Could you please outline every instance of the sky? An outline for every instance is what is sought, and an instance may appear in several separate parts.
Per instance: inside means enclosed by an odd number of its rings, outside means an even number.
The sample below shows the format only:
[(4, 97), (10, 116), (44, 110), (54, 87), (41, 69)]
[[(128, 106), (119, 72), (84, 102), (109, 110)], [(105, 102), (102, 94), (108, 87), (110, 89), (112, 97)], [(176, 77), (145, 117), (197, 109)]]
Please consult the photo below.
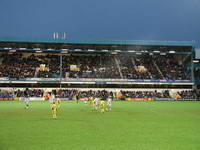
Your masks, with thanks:
[(200, 41), (200, 0), (0, 0), (0, 37), (38, 38), (48, 39), (53, 37), (53, 32), (67, 33), (67, 39), (106, 40), (159, 40), (182, 41)]

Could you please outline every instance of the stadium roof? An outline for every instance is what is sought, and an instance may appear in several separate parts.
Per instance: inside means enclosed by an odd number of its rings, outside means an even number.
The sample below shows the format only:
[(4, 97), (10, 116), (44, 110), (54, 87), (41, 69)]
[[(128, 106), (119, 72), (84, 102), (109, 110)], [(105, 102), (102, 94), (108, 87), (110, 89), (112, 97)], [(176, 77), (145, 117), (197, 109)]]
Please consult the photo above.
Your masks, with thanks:
[(5, 37), (7, 38), (0, 38), (0, 42), (12, 42), (29, 43), (55, 43), (72, 44), (93, 44), (110, 45), (136, 45), (161, 46), (193, 46), (194, 48), (195, 42), (193, 41), (164, 41), (144, 40), (81, 40), (63, 39), (48, 39), (30, 38), (9, 38)]

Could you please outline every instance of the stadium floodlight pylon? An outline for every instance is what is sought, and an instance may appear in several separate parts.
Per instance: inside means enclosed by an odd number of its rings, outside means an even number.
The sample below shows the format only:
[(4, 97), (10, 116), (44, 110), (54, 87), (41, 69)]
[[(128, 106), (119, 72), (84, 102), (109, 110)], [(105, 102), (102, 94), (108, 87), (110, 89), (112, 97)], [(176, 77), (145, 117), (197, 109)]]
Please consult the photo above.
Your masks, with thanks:
[(62, 33), (64, 34), (58, 32), (54, 32), (53, 35), (53, 39), (66, 39), (66, 32)]

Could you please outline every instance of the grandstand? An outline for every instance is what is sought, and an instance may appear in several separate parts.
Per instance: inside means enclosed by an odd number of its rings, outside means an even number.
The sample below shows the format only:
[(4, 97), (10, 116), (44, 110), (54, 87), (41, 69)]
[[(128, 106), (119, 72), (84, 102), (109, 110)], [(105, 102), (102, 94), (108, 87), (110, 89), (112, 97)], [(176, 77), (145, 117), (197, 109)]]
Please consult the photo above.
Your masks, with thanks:
[[(123, 91), (124, 95), (129, 95), (133, 98), (139, 88), (141, 92), (144, 89), (151, 90), (147, 92), (138, 93), (142, 99), (146, 95), (150, 98), (154, 95), (158, 95), (157, 98), (162, 98), (164, 94), (166, 98), (170, 98), (175, 97), (161, 92), (166, 90), (172, 94), (168, 89), (175, 89), (176, 93), (190, 93), (184, 91), (191, 91), (195, 84), (193, 64), (194, 50), (194, 42), (158, 41), (89, 41), (67, 40), (56, 39), (52, 40), (25, 39), (0, 39), (0, 87), (6, 87), (21, 88), (25, 87), (34, 88), (67, 88), (71, 90), (74, 88), (82, 88), (88, 91), (88, 88), (105, 88), (109, 89), (114, 88), (119, 91), (125, 88), (132, 89), (132, 94)], [(198, 97), (198, 92), (192, 91), (193, 94), (185, 94), (188, 95), (193, 95), (187, 98), (193, 99)], [(150, 92), (154, 88), (154, 93)], [(181, 89), (180, 92), (176, 89)]]
[(169, 150), (174, 149), (180, 149), (184, 150), (191, 149), (195, 150), (200, 148), (199, 141), (199, 105), (200, 95), (198, 90), (199, 73), (200, 64), (196, 63), (194, 42), (141, 41), (82, 41), (62, 40), (58, 39), (54, 40), (44, 40), (0, 39), (0, 117), (2, 121), (0, 126), (2, 138), (0, 145), (0, 149), (5, 150), (5, 149), (22, 150), (28, 149), (32, 150), (39, 149), (76, 149), (74, 150), (86, 149), (90, 150), (97, 149), (113, 149), (117, 150), (122, 149), (165, 149)]

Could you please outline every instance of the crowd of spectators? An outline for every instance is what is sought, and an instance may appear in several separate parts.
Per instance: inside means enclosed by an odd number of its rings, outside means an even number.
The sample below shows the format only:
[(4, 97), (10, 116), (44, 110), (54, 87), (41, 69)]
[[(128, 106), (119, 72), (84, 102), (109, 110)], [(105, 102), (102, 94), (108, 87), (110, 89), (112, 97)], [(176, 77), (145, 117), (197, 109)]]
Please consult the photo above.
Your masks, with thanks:
[[(124, 55), (117, 55), (104, 54), (100, 55), (64, 55), (62, 59), (62, 77), (73, 78), (108, 78), (119, 79), (123, 78), (128, 79), (166, 79), (179, 80), (190, 79), (191, 75), (187, 73), (186, 68), (173, 56), (157, 56), (141, 55), (137, 57), (130, 56)], [(22, 55), (22, 53), (17, 53), (13, 54), (5, 54), (1, 55), (0, 60), (0, 77), (6, 77), (19, 79), (28, 78), (56, 78), (60, 77), (60, 55), (29, 55)]]
[[(122, 72), (124, 77), (130, 79), (150, 79), (154, 80), (158, 79), (175, 80), (180, 80), (189, 79), (192, 77), (191, 76), (183, 65), (178, 63), (178, 60), (171, 55), (165, 56), (147, 56), (143, 55), (145, 56), (135, 57), (125, 56), (119, 57), (119, 59), (121, 63)], [(142, 68), (144, 69), (139, 69)]]
[[(44, 90), (42, 89), (28, 89), (28, 93), (29, 97), (43, 97), (44, 95)], [(19, 90), (14, 90), (12, 94), (16, 97), (24, 97), (24, 91), (25, 89), (22, 90), (18, 89)]]
[(64, 89), (57, 92), (60, 93), (60, 97), (62, 98), (66, 98), (66, 97), (70, 99), (73, 99), (75, 97), (81, 99), (79, 98), (83, 98), (88, 97), (86, 98), (93, 97), (98, 97), (102, 99), (105, 99), (109, 97), (109, 96), (114, 97), (114, 94), (111, 90), (110, 92), (106, 90), (100, 90), (96, 91), (92, 90), (85, 91), (73, 90), (66, 90)]
[(9, 55), (5, 54), (1, 56), (2, 60), (2, 62), (0, 66), (0, 77), (20, 78), (27, 78), (32, 77), (34, 76), (36, 61), (35, 63), (35, 59), (32, 59), (32, 57), (27, 58), (23, 58), (22, 55), (22, 54), (17, 53), (19, 54), (15, 54)]
[[(177, 98), (177, 97), (172, 97), (172, 96), (168, 90), (156, 91), (158, 90), (150, 91), (151, 90), (139, 91), (140, 90), (130, 91), (122, 90), (117, 92), (105, 90), (87, 90), (67, 89), (63, 89), (48, 91), (43, 90), (45, 89), (34, 89), (30, 88), (32, 89), (28, 89), (28, 93), (29, 97), (41, 97), (39, 98), (45, 97), (46, 94), (50, 92), (54, 94), (55, 94), (56, 97), (63, 98), (70, 100), (85, 98), (94, 97), (98, 97), (102, 99), (108, 99), (106, 98), (111, 97), (114, 99), (125, 100), (129, 98), (150, 98), (154, 99), (159, 98), (163, 99), (172, 98)], [(24, 93), (25, 89), (14, 89), (12, 90), (0, 90), (0, 98), (4, 98), (25, 97)], [(178, 99), (190, 99), (194, 100), (200, 98), (200, 95), (194, 90), (182, 90), (175, 93), (179, 95)]]
[(14, 96), (13, 92), (8, 90), (0, 90), (0, 98), (13, 98)]
[(165, 90), (161, 92), (159, 92), (156, 90), (154, 91), (121, 91), (123, 97), (126, 98), (171, 98), (171, 97), (168, 90)]
[(199, 98), (199, 95), (196, 91), (192, 90), (185, 90), (178, 92), (178, 93), (182, 99), (197, 99), (198, 96)]
[[(88, 56), (88, 55), (81, 56), (77, 56), (71, 55), (73, 56), (64, 56), (63, 59), (63, 72), (65, 73), (69, 73), (69, 78), (120, 78), (120, 75), (116, 65), (114, 61), (114, 58), (109, 55), (92, 55)], [(74, 70), (72, 70), (71, 65), (76, 65), (77, 69), (76, 67)]]
[[(1, 56), (2, 61), (0, 65), (0, 77), (6, 77), (20, 79), (28, 78), (39, 77), (47, 78), (56, 76), (56, 74), (59, 74), (59, 60), (57, 55), (35, 55), (25, 56), (20, 53), (15, 53), (17, 54), (5, 54)], [(40, 68), (39, 70), (41, 64), (43, 64), (45, 65), (45, 69), (41, 71)]]
[(153, 55), (152, 60), (154, 60), (156, 64), (158, 64), (161, 71), (165, 79), (173, 79), (177, 80), (190, 79), (191, 77), (191, 75), (187, 73), (186, 67), (185, 69), (182, 63), (183, 62), (178, 62), (178, 60), (172, 55), (168, 55), (166, 56), (154, 56)]
[(123, 57), (119, 57), (119, 59), (121, 63), (122, 73), (125, 78), (130, 79), (163, 79), (163, 77), (162, 77), (153, 63), (153, 60), (148, 56), (138, 57), (136, 58), (128, 56), (121, 56)]

